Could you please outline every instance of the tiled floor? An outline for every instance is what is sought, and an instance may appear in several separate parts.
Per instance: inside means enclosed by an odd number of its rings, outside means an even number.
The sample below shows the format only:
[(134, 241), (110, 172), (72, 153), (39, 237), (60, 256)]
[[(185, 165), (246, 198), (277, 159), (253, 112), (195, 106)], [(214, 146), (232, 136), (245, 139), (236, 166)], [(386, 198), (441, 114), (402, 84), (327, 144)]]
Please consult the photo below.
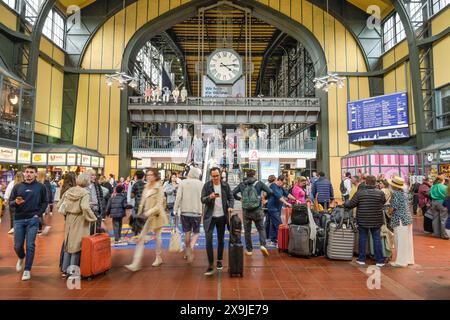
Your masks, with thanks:
[(227, 255), (225, 251), (224, 269), (210, 278), (203, 276), (207, 263), (206, 252), (202, 250), (195, 250), (196, 257), (192, 266), (187, 265), (181, 254), (163, 252), (164, 264), (159, 268), (150, 267), (154, 257), (154, 250), (146, 250), (143, 270), (133, 274), (123, 268), (132, 258), (133, 250), (113, 250), (113, 269), (104, 276), (97, 277), (91, 282), (81, 281), (81, 290), (68, 290), (65, 280), (61, 279), (58, 267), (59, 255), (63, 233), (63, 220), (57, 213), (51, 217), (52, 230), (48, 236), (38, 238), (36, 252), (31, 281), (22, 282), (19, 274), (15, 272), (16, 256), (13, 250), (13, 237), (7, 234), (9, 224), (8, 215), (3, 217), (3, 222), (0, 226), (0, 299), (156, 299), (246, 300), (276, 299), (352, 299), (450, 299), (450, 241), (440, 240), (421, 233), (422, 218), (415, 218), (415, 231), (414, 242), (416, 265), (405, 269), (386, 267), (382, 269), (381, 290), (368, 290), (366, 269), (358, 266), (353, 262), (332, 261), (323, 257), (307, 259), (290, 257), (273, 249), (269, 258), (265, 258), (257, 250), (252, 257), (245, 257), (245, 273), (243, 278), (230, 278), (227, 272)]

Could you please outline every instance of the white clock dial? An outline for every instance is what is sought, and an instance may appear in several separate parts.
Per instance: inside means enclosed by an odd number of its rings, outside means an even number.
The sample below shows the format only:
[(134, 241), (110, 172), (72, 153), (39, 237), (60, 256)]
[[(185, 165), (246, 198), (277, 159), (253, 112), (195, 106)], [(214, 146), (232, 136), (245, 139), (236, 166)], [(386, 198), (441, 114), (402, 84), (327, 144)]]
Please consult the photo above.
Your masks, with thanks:
[(226, 83), (227, 82), (231, 82), (237, 79), (241, 75), (242, 71), (242, 65), (241, 60), (237, 54), (230, 50), (216, 50), (210, 57), (208, 63), (208, 73), (214, 81)]

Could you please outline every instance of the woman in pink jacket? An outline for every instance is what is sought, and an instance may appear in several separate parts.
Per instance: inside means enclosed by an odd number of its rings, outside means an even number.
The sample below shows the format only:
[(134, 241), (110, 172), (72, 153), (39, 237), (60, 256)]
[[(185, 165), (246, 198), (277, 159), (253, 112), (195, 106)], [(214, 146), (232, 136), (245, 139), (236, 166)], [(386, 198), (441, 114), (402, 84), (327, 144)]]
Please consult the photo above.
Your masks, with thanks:
[(299, 176), (301, 177), (297, 177), (296, 182), (293, 187), (291, 191), (291, 193), (299, 203), (305, 204), (306, 202), (306, 191), (307, 179), (303, 176)]

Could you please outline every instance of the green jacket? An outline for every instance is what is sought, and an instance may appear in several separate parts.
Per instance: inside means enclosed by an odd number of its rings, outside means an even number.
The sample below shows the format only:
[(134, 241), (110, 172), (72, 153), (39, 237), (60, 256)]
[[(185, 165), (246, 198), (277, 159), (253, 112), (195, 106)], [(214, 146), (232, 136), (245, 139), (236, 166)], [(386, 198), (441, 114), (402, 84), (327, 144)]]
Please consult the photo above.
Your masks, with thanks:
[(445, 199), (447, 196), (447, 189), (448, 187), (444, 185), (439, 183), (440, 184), (436, 184), (431, 187), (430, 192), (431, 199), (437, 201), (441, 203), (443, 203)]

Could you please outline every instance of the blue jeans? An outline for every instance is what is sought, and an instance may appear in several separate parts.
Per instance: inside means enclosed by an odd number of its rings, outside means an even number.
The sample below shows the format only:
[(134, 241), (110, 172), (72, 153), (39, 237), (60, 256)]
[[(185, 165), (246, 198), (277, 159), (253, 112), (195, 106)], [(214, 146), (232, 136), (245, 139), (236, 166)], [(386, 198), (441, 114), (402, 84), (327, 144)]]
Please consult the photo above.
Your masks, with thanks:
[(368, 233), (370, 230), (373, 239), (374, 251), (376, 263), (384, 263), (385, 259), (382, 253), (382, 246), (380, 232), (381, 228), (364, 228), (359, 226), (359, 256), (358, 261), (366, 261), (366, 242), (368, 238)]
[[(40, 221), (40, 217), (34, 217), (29, 219), (15, 220), (14, 223), (14, 248), (17, 255), (20, 259), (25, 258), (25, 266), (24, 271), (31, 271), (35, 253), (35, 241), (39, 226)], [(25, 254), (24, 245), (26, 239), (26, 252)]]
[(279, 225), (282, 223), (281, 218), (281, 212), (279, 211), (270, 211), (269, 209), (268, 213), (269, 223), (270, 223), (269, 230), (269, 239), (273, 242), (277, 242)]

